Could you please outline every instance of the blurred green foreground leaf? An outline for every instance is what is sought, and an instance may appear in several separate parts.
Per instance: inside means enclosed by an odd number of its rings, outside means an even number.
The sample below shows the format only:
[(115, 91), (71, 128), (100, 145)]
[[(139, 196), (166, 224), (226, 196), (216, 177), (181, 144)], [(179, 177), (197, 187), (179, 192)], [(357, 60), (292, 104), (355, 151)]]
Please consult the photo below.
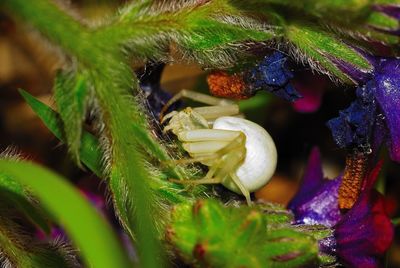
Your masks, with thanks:
[(80, 254), (88, 267), (131, 267), (130, 263), (120, 243), (110, 227), (106, 222), (84, 198), (81, 194), (68, 184), (66, 180), (53, 172), (28, 162), (18, 162), (4, 159), (0, 159), (0, 173), (6, 174), (30, 189), (34, 196), (38, 198), (43, 206), (51, 215), (65, 230), (70, 238), (80, 251)]

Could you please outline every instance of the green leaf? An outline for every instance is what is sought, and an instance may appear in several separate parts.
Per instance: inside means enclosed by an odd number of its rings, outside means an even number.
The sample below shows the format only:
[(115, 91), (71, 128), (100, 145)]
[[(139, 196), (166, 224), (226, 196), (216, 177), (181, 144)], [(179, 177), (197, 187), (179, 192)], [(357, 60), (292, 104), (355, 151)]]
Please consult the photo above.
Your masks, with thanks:
[(397, 20), (397, 19), (378, 12), (374, 12), (370, 14), (370, 15), (367, 19), (366, 23), (370, 26), (376, 27), (376, 28), (390, 31), (390, 30), (394, 31), (399, 29), (399, 20)]
[(80, 165), (79, 156), (79, 149), (81, 144), (82, 126), (86, 113), (86, 100), (88, 88), (86, 75), (70, 70), (72, 71), (59, 71), (56, 77), (54, 89), (54, 94), (59, 114), (64, 124), (64, 129), (69, 150), (74, 160)]
[(123, 248), (109, 225), (84, 198), (81, 194), (77, 191), (64, 179), (58, 175), (46, 169), (27, 162), (17, 162), (6, 160), (0, 160), (0, 172), (8, 174), (31, 189), (33, 194), (38, 197), (42, 204), (64, 229), (74, 243), (79, 249), (84, 260), (88, 266), (98, 268), (102, 267), (106, 268), (113, 267), (130, 267), (130, 262), (125, 254)]
[[(99, 177), (104, 178), (103, 170), (102, 165), (102, 160), (103, 156), (97, 138), (88, 132), (83, 130), (81, 137), (80, 146), (80, 158), (83, 163), (93, 172)], [(18, 90), (28, 104), (39, 117), (49, 130), (61, 141), (66, 141), (62, 131), (62, 127), (63, 125), (60, 116), (53, 110), (45, 104), (38, 100), (27, 92), (23, 90)]]
[[(183, 186), (175, 184), (165, 180), (166, 177), (162, 178), (159, 174), (154, 174), (147, 182), (151, 191), (154, 191), (157, 196), (159, 201), (163, 201), (170, 204), (185, 203), (191, 201), (192, 196), (185, 196), (185, 192), (182, 191)], [(126, 202), (127, 195), (126, 190), (126, 181), (122, 179), (120, 174), (113, 171), (108, 182), (112, 195), (114, 204), (117, 209), (117, 215), (120, 219), (122, 224), (128, 231), (133, 231), (128, 224), (131, 216), (127, 207), (132, 204)], [(106, 178), (102, 171), (101, 164), (103, 157), (100, 149), (98, 140), (92, 135), (84, 131), (82, 136), (81, 157), (82, 162), (101, 177)], [(61, 140), (63, 140), (61, 130), (62, 125), (57, 113), (25, 91), (20, 90), (20, 92), (27, 102), (43, 121), (48, 128)], [(159, 228), (164, 224), (164, 219), (160, 217), (154, 217), (155, 221)], [(147, 253), (147, 258), (154, 258), (154, 250)], [(160, 209), (163, 213), (167, 213), (165, 206)], [(203, 194), (199, 186), (198, 195)]]
[(315, 27), (293, 24), (287, 26), (286, 31), (286, 36), (304, 55), (312, 60), (311, 67), (313, 64), (322, 67), (327, 73), (337, 77), (344, 82), (354, 83), (350, 75), (341, 70), (338, 65), (341, 62), (347, 64), (356, 70), (363, 72), (369, 72), (372, 68), (371, 64), (359, 53), (331, 34), (325, 32)]

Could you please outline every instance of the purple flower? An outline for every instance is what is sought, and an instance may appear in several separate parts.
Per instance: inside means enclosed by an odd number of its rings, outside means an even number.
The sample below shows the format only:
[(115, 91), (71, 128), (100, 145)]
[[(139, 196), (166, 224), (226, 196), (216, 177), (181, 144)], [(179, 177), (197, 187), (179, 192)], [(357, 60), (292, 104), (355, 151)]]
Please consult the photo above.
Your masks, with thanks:
[(376, 68), (374, 78), (372, 81), (375, 98), (383, 115), (388, 132), (387, 143), (391, 156), (394, 161), (400, 162), (400, 59), (396, 58), (381, 58), (379, 64)]
[(361, 194), (352, 208), (347, 213), (341, 213), (338, 207), (338, 190), (341, 179), (341, 175), (333, 180), (324, 179), (321, 167), (320, 153), (317, 149), (313, 149), (309, 159), (308, 165), (303, 179), (303, 183), (299, 191), (290, 203), (288, 207), (292, 210), (295, 215), (295, 224), (322, 224), (332, 228), (333, 232), (333, 237), (329, 237), (320, 241), (320, 248), (321, 252), (331, 255), (336, 255), (340, 263), (348, 267), (378, 267), (379, 260), (390, 245), (393, 238), (393, 227), (384, 207), (383, 196), (372, 188), (378, 176), (379, 171), (381, 167), (381, 163), (364, 178), (364, 183)]
[(68, 239), (65, 234), (64, 230), (57, 226), (51, 226), (50, 231), (51, 232), (47, 234), (43, 231), (39, 229), (37, 229), (35, 234), (37, 238), (41, 241), (50, 241), (57, 240), (65, 242), (69, 240)]
[(342, 263), (349, 267), (361, 267), (366, 268), (379, 267), (379, 260), (389, 247), (393, 239), (394, 233), (393, 226), (385, 210), (383, 196), (373, 189), (375, 183), (382, 165), (381, 161), (369, 174), (365, 181), (360, 197), (351, 210), (344, 214), (339, 222), (334, 226), (335, 230), (334, 234), (337, 244), (336, 252)]
[(321, 164), (321, 159), (319, 150), (317, 148), (313, 148), (309, 158), (308, 164), (304, 175), (302, 184), (297, 194), (291, 201), (287, 207), (292, 210), (295, 216), (295, 224), (322, 224), (329, 227), (333, 226), (340, 220), (341, 216), (338, 206), (338, 191), (340, 184), (341, 178), (339, 177), (333, 180), (324, 179)]
[(392, 158), (395, 161), (400, 162), (400, 63), (400, 59), (394, 58), (375, 58), (374, 62), (375, 68), (371, 78), (362, 86), (357, 89), (357, 98), (348, 108), (340, 112), (339, 117), (333, 119), (328, 122), (328, 127), (331, 129), (333, 137), (339, 147), (354, 149), (366, 148), (372, 149), (375, 154), (379, 146), (382, 141), (386, 141)]
[(282, 98), (290, 101), (294, 101), (302, 97), (294, 88), (290, 83), (290, 81), (294, 76), (292, 72), (287, 65), (287, 57), (280, 52), (277, 51), (267, 56), (258, 64), (244, 75), (246, 83), (251, 89), (252, 93), (261, 90), (266, 90)]

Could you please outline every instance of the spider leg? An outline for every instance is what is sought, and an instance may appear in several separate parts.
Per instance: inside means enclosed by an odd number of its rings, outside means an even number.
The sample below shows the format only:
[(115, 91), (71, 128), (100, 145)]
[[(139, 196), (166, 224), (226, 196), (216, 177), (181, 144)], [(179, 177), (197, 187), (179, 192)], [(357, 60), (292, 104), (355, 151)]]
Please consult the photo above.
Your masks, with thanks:
[(215, 178), (211, 178), (205, 179), (207, 178), (201, 178), (203, 179), (195, 180), (182, 180), (174, 179), (170, 179), (168, 180), (175, 183), (184, 184), (189, 184), (193, 185), (204, 184), (217, 184), (221, 183), (221, 180)]
[(236, 172), (231, 172), (230, 175), (231, 178), (236, 185), (239, 189), (243, 195), (244, 196), (245, 196), (247, 204), (250, 206), (252, 204), (250, 196), (250, 193), (244, 186), (241, 182), (240, 180), (235, 173)]
[[(207, 129), (188, 131), (182, 134), (183, 141), (194, 141), (192, 142), (183, 142), (183, 147), (193, 158), (175, 160), (175, 163), (186, 163), (201, 162), (209, 166), (214, 166), (213, 162), (216, 159), (221, 159), (227, 154), (239, 156), (240, 154), (240, 163), (244, 158), (246, 153), (245, 144), (246, 137), (241, 131), (237, 131)], [(201, 135), (203, 134), (210, 134), (208, 135)], [(229, 153), (233, 152), (233, 154)]]
[(212, 141), (227, 141), (229, 142), (236, 138), (240, 135), (239, 131), (226, 130), (218, 129), (194, 129), (196, 130), (183, 131), (178, 134), (178, 139), (183, 142), (191, 142)]
[(210, 96), (205, 94), (187, 90), (184, 89), (175, 95), (165, 104), (160, 113), (160, 120), (161, 122), (165, 113), (171, 105), (177, 101), (182, 98), (186, 98), (202, 103), (213, 106), (235, 105), (236, 104), (232, 101), (227, 100)]
[(177, 111), (173, 111), (164, 116), (160, 122), (161, 124), (163, 123), (177, 114), (179, 113)]
[(246, 141), (246, 137), (244, 133), (239, 131), (234, 131), (239, 134), (236, 138), (231, 141), (228, 145), (221, 149), (217, 151), (217, 154), (222, 157), (224, 155), (230, 154), (231, 155), (240, 155), (240, 157), (242, 161), (245, 157), (246, 153), (245, 143)]
[(236, 103), (231, 105), (210, 106), (192, 108), (193, 110), (202, 116), (207, 120), (212, 122), (214, 121), (218, 118), (224, 116), (236, 116), (240, 115), (239, 107)]
[[(242, 163), (246, 156), (246, 149), (244, 145), (245, 143), (245, 135), (241, 132), (239, 132), (240, 135), (235, 139), (227, 146), (221, 150), (218, 151), (219, 154), (225, 155), (224, 159), (224, 163), (215, 175), (215, 177), (220, 178), (222, 182), (231, 179), (234, 184), (245, 197), (248, 205), (251, 205), (250, 193), (248, 189), (244, 185), (239, 178), (235, 173), (238, 167)], [(236, 190), (230, 186), (224, 183), (224, 187), (225, 186), (234, 191)]]
[(182, 180), (170, 179), (170, 181), (183, 184), (217, 184), (222, 182), (222, 179), (221, 179), (214, 177), (213, 177), (216, 172), (220, 166), (223, 162), (222, 159), (219, 159), (216, 164), (211, 167), (204, 178), (197, 180)]
[[(183, 131), (178, 134), (178, 139), (183, 142), (183, 147), (193, 158), (175, 160), (174, 163), (186, 163), (215, 161), (216, 158), (220, 158), (224, 155), (227, 150), (229, 151), (235, 147), (239, 146), (235, 140), (239, 140), (239, 144), (243, 138), (241, 135), (245, 136), (241, 132), (228, 130), (206, 129), (196, 129), (198, 130)], [(212, 164), (207, 164), (208, 166), (212, 166)]]
[(195, 157), (189, 158), (185, 158), (174, 160), (172, 160), (173, 163), (178, 164), (188, 164), (196, 162), (202, 162), (206, 161), (215, 160), (218, 156), (214, 154), (206, 154), (208, 155), (203, 155)]

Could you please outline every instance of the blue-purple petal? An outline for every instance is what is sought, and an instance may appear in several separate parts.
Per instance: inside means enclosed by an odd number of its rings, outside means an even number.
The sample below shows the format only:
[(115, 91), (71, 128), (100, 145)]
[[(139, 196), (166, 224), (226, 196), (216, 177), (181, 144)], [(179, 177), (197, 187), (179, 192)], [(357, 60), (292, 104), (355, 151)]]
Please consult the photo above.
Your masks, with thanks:
[(333, 180), (325, 179), (318, 189), (305, 202), (301, 204), (296, 207), (289, 207), (295, 215), (295, 220), (297, 224), (321, 224), (330, 227), (334, 226), (339, 220), (341, 216), (340, 211), (338, 207), (338, 190), (340, 185), (341, 177), (339, 177)]
[(375, 79), (375, 96), (380, 108), (383, 113), (385, 122), (390, 134), (390, 137), (388, 141), (388, 146), (392, 160), (400, 162), (400, 59), (393, 58), (391, 59), (381, 59), (380, 64), (376, 70)]
[(314, 147), (311, 152), (308, 161), (307, 166), (302, 179), (301, 185), (295, 197), (291, 201), (288, 208), (296, 207), (300, 205), (310, 198), (311, 194), (317, 190), (321, 183), (323, 179), (323, 174), (321, 162), (321, 157), (319, 149), (316, 147)]
[(341, 177), (331, 180), (323, 178), (319, 149), (314, 148), (311, 153), (304, 177), (303, 178), (302, 186), (296, 195), (287, 207), (295, 214), (295, 224), (322, 224), (331, 227), (337, 223), (341, 217), (338, 205), (338, 189), (341, 181)]
[(302, 95), (297, 91), (294, 88), (291, 84), (287, 84), (286, 86), (282, 87), (271, 88), (269, 91), (273, 93), (275, 95), (281, 98), (292, 102), (302, 98)]
[(332, 135), (337, 145), (342, 148), (362, 148), (369, 147), (370, 143), (376, 116), (376, 105), (374, 97), (374, 89), (372, 84), (369, 81), (367, 84), (357, 89), (357, 97), (348, 108), (339, 112), (339, 117), (329, 120), (327, 126), (331, 129)]
[(283, 53), (278, 52), (274, 52), (274, 53), (264, 58), (262, 62), (252, 71), (263, 77), (263, 81), (266, 85), (273, 86), (282, 87), (287, 84), (289, 79), (293, 78), (292, 72), (288, 69), (286, 65), (287, 57), (282, 54)]
[(267, 56), (258, 64), (251, 70), (245, 74), (246, 83), (251, 87), (253, 92), (260, 90), (266, 90), (280, 97), (290, 101), (294, 101), (300, 98), (301, 96), (289, 83), (294, 76), (286, 64), (288, 58), (280, 52), (275, 52)]
[(294, 224), (305, 224), (309, 225), (320, 224), (331, 227), (334, 234), (319, 241), (319, 246), (321, 253), (336, 256), (341, 264), (347, 267), (357, 267), (375, 268), (379, 267), (380, 260), (389, 247), (393, 239), (393, 226), (387, 214), (385, 209), (383, 196), (376, 191), (373, 187), (378, 177), (379, 171), (382, 165), (381, 161), (364, 179), (361, 194), (354, 206), (347, 213), (341, 213), (338, 208), (338, 191), (341, 180), (341, 177), (331, 180), (323, 179), (319, 150), (314, 148), (310, 156), (304, 177), (302, 185), (298, 193), (290, 203), (289, 207), (295, 215), (295, 220)]

